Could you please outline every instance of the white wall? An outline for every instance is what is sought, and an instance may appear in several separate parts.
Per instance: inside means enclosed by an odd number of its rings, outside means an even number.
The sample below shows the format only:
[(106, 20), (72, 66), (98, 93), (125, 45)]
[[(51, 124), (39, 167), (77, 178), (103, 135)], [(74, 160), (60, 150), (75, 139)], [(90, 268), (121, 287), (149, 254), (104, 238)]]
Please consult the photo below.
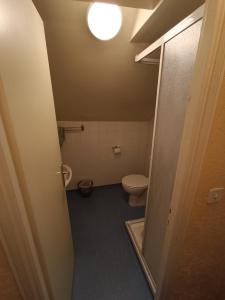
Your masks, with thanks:
[[(113, 184), (121, 182), (122, 177), (126, 175), (138, 173), (148, 175), (150, 150), (151, 146), (151, 139), (153, 127), (153, 122), (85, 122), (63, 121), (59, 121), (58, 126), (72, 126), (84, 124), (85, 128), (83, 132), (66, 133), (66, 139), (61, 149), (62, 153), (63, 162), (69, 165), (73, 171), (73, 178), (69, 188), (73, 189), (79, 180), (85, 178), (90, 178), (94, 180), (95, 186)], [(113, 155), (112, 146), (119, 144), (121, 147), (121, 155), (117, 156)]]

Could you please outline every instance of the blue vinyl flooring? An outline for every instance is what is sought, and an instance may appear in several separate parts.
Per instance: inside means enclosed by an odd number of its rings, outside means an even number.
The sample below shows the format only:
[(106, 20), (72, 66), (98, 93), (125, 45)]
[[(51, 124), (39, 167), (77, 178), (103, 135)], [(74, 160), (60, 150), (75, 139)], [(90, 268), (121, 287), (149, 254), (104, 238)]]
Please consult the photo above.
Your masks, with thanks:
[(149, 300), (153, 299), (144, 275), (126, 230), (124, 221), (144, 217), (144, 208), (133, 208), (128, 205), (127, 200), (127, 196), (120, 185), (113, 185), (95, 188), (93, 193), (90, 198), (82, 198), (77, 191), (69, 191), (67, 194), (75, 251), (75, 269), (73, 289), (73, 300)]

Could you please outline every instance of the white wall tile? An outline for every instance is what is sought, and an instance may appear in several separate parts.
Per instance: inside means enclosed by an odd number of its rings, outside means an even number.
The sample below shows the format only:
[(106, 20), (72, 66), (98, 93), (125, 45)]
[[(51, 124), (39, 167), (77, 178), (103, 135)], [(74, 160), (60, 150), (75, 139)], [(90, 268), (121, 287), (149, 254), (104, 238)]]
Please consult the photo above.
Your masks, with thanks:
[[(95, 186), (113, 184), (121, 182), (123, 176), (136, 173), (148, 175), (151, 144), (153, 126), (153, 122), (85, 122), (59, 121), (57, 125), (65, 127), (74, 126), (84, 124), (86, 130), (70, 133), (66, 133), (66, 139), (61, 149), (63, 162), (71, 167), (73, 171), (73, 178), (69, 187), (71, 189), (76, 188), (78, 181), (84, 178), (89, 178), (93, 180)], [(115, 145), (121, 145), (121, 155), (114, 155), (112, 148)]]

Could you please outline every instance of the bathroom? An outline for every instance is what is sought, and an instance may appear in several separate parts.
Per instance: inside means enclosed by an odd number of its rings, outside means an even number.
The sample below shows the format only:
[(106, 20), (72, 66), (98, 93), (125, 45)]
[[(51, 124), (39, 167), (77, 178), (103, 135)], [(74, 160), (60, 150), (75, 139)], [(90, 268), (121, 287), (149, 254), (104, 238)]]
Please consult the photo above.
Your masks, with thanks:
[(0, 281), (8, 283), (6, 292), (0, 287), (0, 298), (16, 300), (67, 300), (71, 299), (84, 300), (172, 300), (225, 299), (224, 272), (218, 259), (224, 256), (223, 238), (224, 218), (222, 214), (224, 206), (224, 172), (220, 162), (224, 157), (224, 123), (222, 119), (223, 80), (225, 71), (224, 46), (225, 5), (223, 1), (197, 0), (102, 0), (98, 2), (85, 0), (0, 0), (0, 180), (0, 272), (3, 260), (8, 271), (0, 273)]
[[(156, 273), (153, 266), (154, 275), (144, 271), (153, 264), (149, 256), (151, 239), (143, 241), (151, 232), (146, 229), (144, 234), (145, 215), (150, 213), (145, 211), (149, 181), (150, 162), (152, 155), (152, 144), (155, 121), (158, 82), (159, 78), (160, 61), (163, 45), (156, 46), (139, 60), (135, 61), (151, 43), (154, 45), (154, 35), (146, 42), (131, 43), (129, 39), (139, 39), (138, 24), (149, 16), (149, 10), (118, 6), (114, 7), (120, 16), (113, 18), (120, 23), (113, 37), (101, 37), (101, 29), (108, 26), (100, 23), (100, 32), (94, 30), (97, 22), (103, 14), (103, 21), (108, 18), (109, 24), (113, 15), (112, 6), (104, 3), (94, 4), (83, 1), (75, 1), (62, 8), (60, 0), (56, 5), (57, 11), (49, 10), (46, 16), (47, 4), (43, 5), (43, 1), (36, 1), (39, 12), (44, 19), (46, 38), (58, 127), (60, 136), (62, 162), (71, 168), (72, 177), (66, 188), (74, 242), (76, 262), (74, 288), (74, 298), (89, 299), (91, 293), (100, 300), (110, 289), (114, 298), (122, 299), (120, 289), (125, 290), (126, 299), (149, 299), (156, 291)], [(165, 92), (171, 95), (171, 102), (167, 112), (178, 110), (170, 122), (170, 115), (163, 115), (158, 111), (158, 117), (169, 121), (170, 127), (162, 121), (160, 131), (155, 133), (159, 141), (154, 147), (160, 147), (159, 142), (168, 148), (167, 168), (171, 169), (169, 177), (173, 180), (176, 161), (176, 153), (179, 145), (186, 98), (181, 106), (172, 99), (171, 89)], [(199, 30), (194, 28), (197, 38), (189, 43), (189, 38), (181, 37), (185, 42), (176, 55), (181, 61), (186, 49), (188, 57), (187, 63), (184, 67), (188, 74), (181, 69), (176, 70), (176, 64), (172, 61), (176, 71), (174, 80), (183, 79), (186, 84), (176, 90), (180, 97), (186, 97), (186, 89), (190, 81), (191, 67), (194, 63)], [(94, 186), (89, 197), (82, 197), (79, 188), (82, 180)], [(164, 178), (168, 171), (156, 158), (157, 168), (166, 174), (160, 174)], [(105, 11), (94, 16), (91, 24), (91, 14), (96, 6)], [(171, 142), (164, 138), (164, 132), (170, 137), (172, 131), (175, 137)], [(187, 9), (183, 15), (178, 15), (181, 21), (189, 14)], [(198, 8), (202, 2), (196, 0), (194, 7)], [(89, 291), (85, 291), (85, 285), (89, 285)], [(152, 255), (153, 259), (157, 261), (157, 255)], [(146, 263), (140, 266), (138, 261)], [(153, 180), (158, 180), (153, 173)], [(160, 37), (161, 32), (154, 33)], [(117, 270), (120, 266), (120, 277)], [(125, 282), (120, 278), (127, 277)], [(94, 270), (89, 270), (91, 264)], [(151, 290), (146, 284), (146, 278)], [(157, 188), (160, 183), (156, 181)], [(171, 82), (171, 88), (175, 82)], [(195, 9), (190, 7), (191, 12)], [(146, 272), (144, 277), (142, 271)], [(87, 191), (92, 190), (91, 186)]]
[[(132, 256), (136, 249), (139, 260), (143, 262), (142, 247), (144, 237), (145, 211), (149, 182), (150, 160), (152, 153), (152, 144), (155, 115), (157, 92), (162, 45), (156, 47), (135, 64), (135, 57), (141, 54), (149, 45), (145, 43), (130, 43), (130, 38), (138, 18), (136, 8), (116, 7), (121, 15), (121, 26), (114, 37), (103, 40), (89, 23), (90, 14), (96, 5), (77, 1), (70, 13), (73, 21), (64, 22), (63, 15), (60, 25), (55, 22), (55, 16), (48, 16), (45, 25), (46, 39), (49, 58), (58, 127), (60, 131), (62, 162), (71, 168), (72, 177), (67, 187), (67, 194), (74, 238), (77, 266), (75, 276), (75, 297), (88, 299), (85, 289), (85, 284), (89, 285), (90, 293), (96, 293), (96, 298), (100, 298), (102, 293), (107, 292), (108, 273), (111, 269), (111, 291), (121, 286), (117, 271), (112, 272), (116, 265), (121, 267), (121, 277), (126, 275), (127, 298), (133, 298), (147, 299), (151, 296), (139, 273), (141, 269), (135, 267), (136, 260)], [(163, 120), (157, 137), (168, 149), (168, 156), (171, 162), (167, 162), (172, 181), (176, 158), (170, 151), (177, 152), (184, 116), (182, 116), (186, 103), (185, 98), (182, 105), (172, 101), (171, 89), (166, 93), (171, 95), (171, 106), (167, 109), (177, 110), (168, 129)], [(186, 49), (189, 65), (184, 65), (188, 74), (178, 69), (174, 79), (183, 79), (186, 83), (175, 91), (186, 98), (186, 87), (190, 83), (191, 67), (194, 63), (199, 30), (194, 28), (197, 36), (196, 41), (186, 42), (176, 55), (181, 61)], [(93, 189), (89, 197), (81, 197), (79, 187), (82, 181), (92, 186), (87, 188), (87, 192)], [(104, 285), (98, 277), (89, 270), (91, 264), (94, 270), (99, 267), (99, 274), (106, 278)], [(147, 271), (146, 275), (152, 290), (156, 292), (156, 283), (151, 278), (151, 273)], [(159, 111), (158, 118), (162, 118), (170, 123), (170, 115)], [(171, 135), (172, 130), (176, 139), (170, 143), (162, 135)], [(166, 174), (167, 170), (157, 161), (157, 168)], [(134, 245), (134, 250), (131, 243), (128, 248), (124, 243), (130, 240)], [(145, 253), (149, 251), (149, 241), (144, 247)], [(115, 299), (121, 297), (119, 293), (114, 292)], [(101, 7), (105, 5), (112, 9), (108, 4), (96, 4)], [(112, 240), (104, 235), (115, 236)], [(119, 247), (121, 252), (119, 258), (117, 252)], [(132, 271), (128, 274), (128, 263)], [(138, 289), (128, 287), (140, 285)], [(154, 148), (161, 147), (157, 142)], [(113, 13), (109, 11), (108, 20)], [(146, 262), (144, 268), (151, 264)], [(101, 13), (96, 18), (100, 20)], [(80, 25), (80, 31), (75, 30)]]
[[(79, 10), (75, 13), (82, 16), (82, 22), (80, 32), (76, 32), (76, 23), (68, 36), (56, 35), (52, 22), (45, 27), (53, 87), (56, 86), (56, 90), (53, 89), (56, 108), (57, 124), (61, 129), (62, 139), (61, 144), (62, 161), (72, 169), (72, 178), (67, 187), (72, 226), (75, 233), (74, 241), (78, 264), (76, 273), (79, 277), (75, 283), (75, 296), (88, 299), (83, 285), (88, 284), (92, 293), (96, 293), (98, 299), (105, 289), (100, 280), (93, 279), (94, 274), (90, 273), (88, 260), (95, 270), (98, 265), (100, 275), (107, 278), (109, 270), (113, 270), (113, 265), (121, 264), (121, 276), (127, 276), (126, 282), (127, 298), (134, 297), (148, 298), (152, 296), (147, 287), (140, 267), (136, 266), (137, 261), (125, 225), (125, 221), (144, 218), (144, 203), (147, 197), (147, 189), (156, 99), (159, 63), (148, 65), (134, 63), (134, 56), (142, 50), (146, 45), (130, 45), (129, 41), (136, 15), (136, 9), (122, 7), (123, 23), (117, 36), (108, 41), (102, 41), (93, 36), (85, 23), (90, 3), (78, 3)], [(122, 186), (122, 179), (129, 175), (132, 181), (137, 178), (140, 198), (137, 204), (129, 200), (129, 195)], [(89, 178), (93, 183), (93, 193), (88, 197), (83, 198), (76, 190), (80, 181)], [(116, 270), (111, 272), (112, 290), (118, 289), (119, 282)], [(104, 227), (105, 234), (118, 236), (113, 245), (110, 239), (101, 238), (101, 227)], [(71, 82), (64, 81), (60, 74), (64, 68), (63, 77), (72, 78)], [(93, 247), (97, 253), (93, 261), (90, 251)], [(116, 244), (121, 250), (120, 256), (116, 254), (118, 250), (114, 248)], [(141, 285), (139, 289), (130, 289), (129, 286)], [(133, 271), (128, 274), (127, 263)], [(91, 53), (84, 51), (84, 47), (91, 49)], [(65, 28), (56, 27), (65, 34)], [(115, 299), (121, 295), (114, 292)], [(137, 187), (132, 185), (132, 190), (137, 191)], [(101, 266), (102, 257), (106, 262)], [(75, 53), (72, 61), (70, 53)], [(81, 42), (77, 50), (77, 41)], [(115, 256), (110, 255), (115, 250)], [(86, 279), (89, 272), (90, 279)], [(94, 245), (98, 240), (98, 246)]]

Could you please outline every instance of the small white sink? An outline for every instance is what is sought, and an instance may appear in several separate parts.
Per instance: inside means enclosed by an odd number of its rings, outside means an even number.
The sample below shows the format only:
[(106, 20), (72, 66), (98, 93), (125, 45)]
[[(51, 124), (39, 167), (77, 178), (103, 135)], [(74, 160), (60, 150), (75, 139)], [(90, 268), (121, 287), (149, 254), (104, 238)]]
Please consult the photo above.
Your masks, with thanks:
[(63, 172), (65, 187), (66, 188), (69, 184), (72, 178), (72, 170), (68, 165), (64, 164), (63, 165)]

